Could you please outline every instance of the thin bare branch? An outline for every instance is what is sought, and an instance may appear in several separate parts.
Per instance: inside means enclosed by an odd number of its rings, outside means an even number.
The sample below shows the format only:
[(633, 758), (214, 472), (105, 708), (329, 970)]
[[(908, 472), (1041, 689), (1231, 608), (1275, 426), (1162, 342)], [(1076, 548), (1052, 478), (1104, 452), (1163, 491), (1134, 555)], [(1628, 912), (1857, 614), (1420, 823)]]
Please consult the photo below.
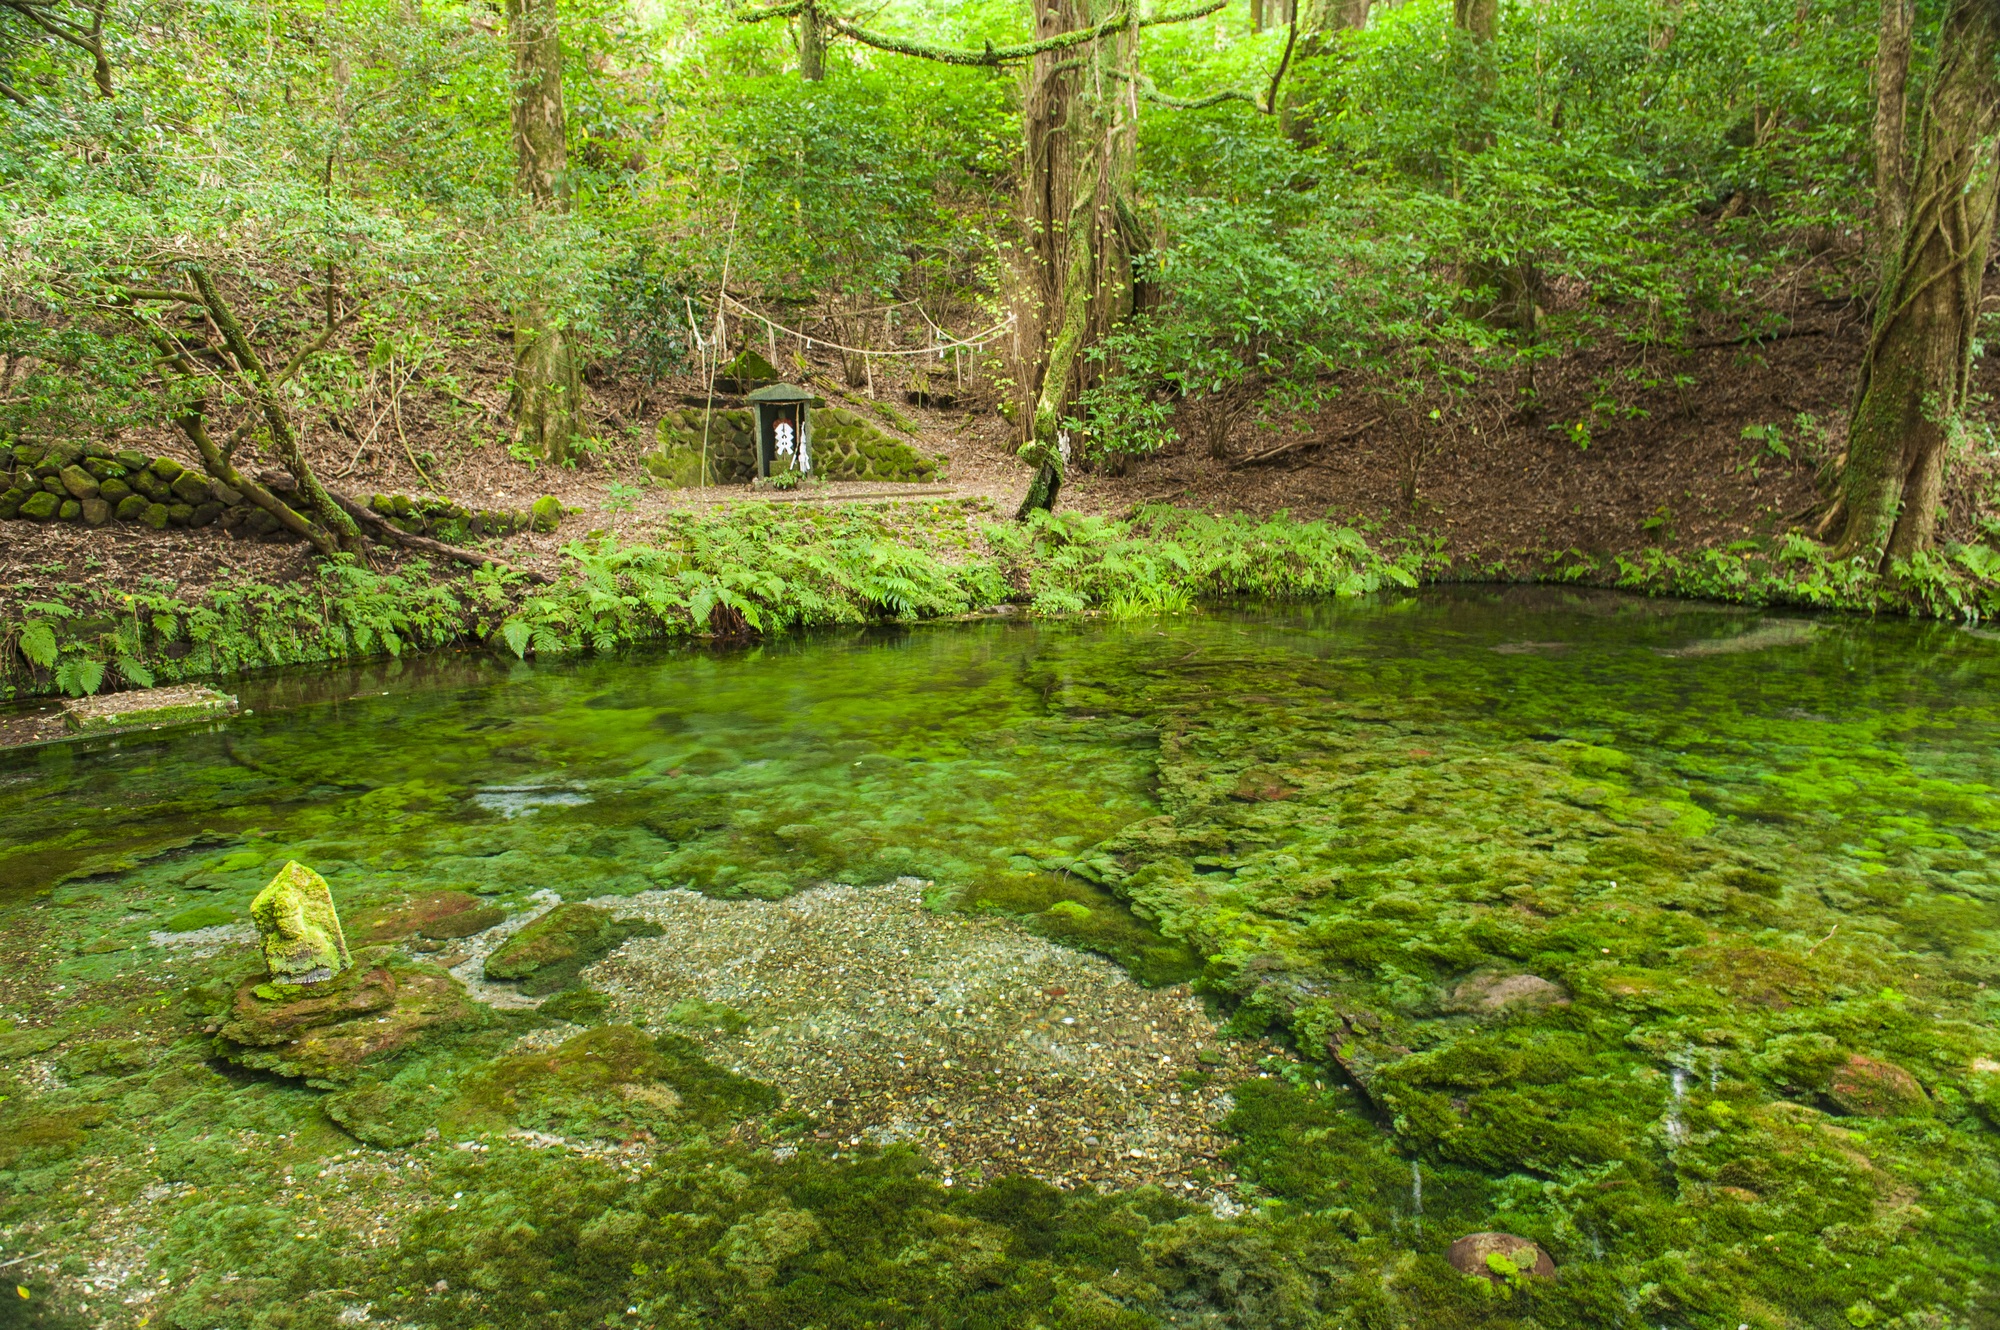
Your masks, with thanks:
[[(1087, 44), (1132, 26), (1129, 11), (1122, 9), (1102, 23), (1035, 42), (1003, 46), (988, 43), (981, 49), (936, 46), (871, 31), (824, 12), (821, 21), (851, 39), (872, 48), (948, 64), (971, 67), (995, 67), (1027, 60), (1040, 53), (1069, 49)], [(1211, 0), (1200, 8), (1139, 19), (1139, 28), (1189, 22), (1220, 11), (1227, 0)], [(804, 0), (763, 9), (738, 11), (734, 18), (747, 24), (796, 15), (805, 8)]]

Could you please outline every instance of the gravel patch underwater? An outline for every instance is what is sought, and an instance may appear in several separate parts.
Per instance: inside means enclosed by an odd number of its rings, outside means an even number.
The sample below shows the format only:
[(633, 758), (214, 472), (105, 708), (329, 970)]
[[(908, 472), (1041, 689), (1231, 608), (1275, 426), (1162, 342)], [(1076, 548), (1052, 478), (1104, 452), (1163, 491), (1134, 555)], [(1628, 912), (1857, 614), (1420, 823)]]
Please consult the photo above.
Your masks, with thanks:
[(1021, 1173), (1061, 1186), (1204, 1188), (1215, 1180), (1226, 1140), (1217, 1127), (1234, 1105), (1225, 1088), (1257, 1073), (1258, 1059), (1277, 1050), (1261, 1042), (1222, 1039), (1217, 1023), (1187, 986), (1145, 989), (1109, 960), (1052, 944), (1005, 918), (933, 912), (925, 907), (926, 882), (906, 877), (877, 887), (823, 886), (778, 901), (718, 900), (688, 891), (655, 892), (595, 902), (660, 925), (662, 937), (633, 940), (583, 974), (626, 1020), (687, 1034), (719, 1065), (778, 1087), (788, 1110), (807, 1119), (806, 1138), (840, 1148), (906, 1142), (918, 1148), (956, 1185)]

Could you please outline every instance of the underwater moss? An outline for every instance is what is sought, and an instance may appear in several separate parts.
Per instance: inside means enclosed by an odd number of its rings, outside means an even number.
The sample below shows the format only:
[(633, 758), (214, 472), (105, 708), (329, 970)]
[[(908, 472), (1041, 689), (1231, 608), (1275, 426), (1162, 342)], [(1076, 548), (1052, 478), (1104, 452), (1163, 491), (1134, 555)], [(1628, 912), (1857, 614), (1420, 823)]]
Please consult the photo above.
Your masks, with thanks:
[[(1987, 642), (1939, 627), (1822, 619), (1812, 632), (1765, 632), (1744, 612), (1577, 593), (1463, 588), (1388, 600), (1156, 620), (895, 630), (611, 661), (414, 663), (356, 674), (336, 705), (292, 711), (251, 698), (226, 735), (191, 732), (102, 753), (64, 745), (0, 758), (0, 1226), (33, 1306), (84, 1325), (107, 1303), (81, 1273), (118, 1271), (117, 1326), (330, 1327), (369, 1317), (423, 1326), (1170, 1325), (1441, 1327), (1977, 1326), (1990, 1320), (1999, 1155), (2000, 665)], [(1244, 1082), (1214, 1084), (1216, 1061), (1172, 1069), (1163, 1086), (1228, 1092), (1234, 1106), (1204, 1187), (1098, 1193), (1016, 1178), (950, 1187), (909, 1149), (818, 1138), (793, 1105), (692, 1040), (727, 1011), (637, 1030), (569, 977), (539, 1011), (467, 1005), (445, 966), (477, 974), (480, 920), (546, 907), (669, 888), (750, 897), (911, 873), (935, 882), (933, 909), (1000, 910), (1047, 936), (1197, 981), (1240, 1031), (1271, 1031), (1293, 1047)], [(273, 985), (238, 932), (171, 926), (202, 909), (236, 919), (286, 860), (313, 864), (341, 905), (357, 965), (329, 995)], [(1455, 1240), (1493, 1231), (1536, 1243), (1559, 1277), (1467, 1276), (1448, 1259)], [(601, 917), (544, 956), (552, 974), (603, 938)]]

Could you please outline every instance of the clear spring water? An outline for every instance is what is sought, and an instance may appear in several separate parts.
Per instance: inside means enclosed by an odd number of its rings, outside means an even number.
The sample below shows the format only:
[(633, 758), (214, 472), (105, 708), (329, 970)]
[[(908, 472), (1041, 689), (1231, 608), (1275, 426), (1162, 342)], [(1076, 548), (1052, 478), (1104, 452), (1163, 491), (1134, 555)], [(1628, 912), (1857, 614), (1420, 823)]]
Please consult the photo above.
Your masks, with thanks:
[[(0, 936), (18, 959), (0, 974), (0, 1016), (16, 1023), (1, 1114), (55, 1113), (92, 1094), (139, 1149), (197, 1129), (152, 1116), (147, 1065), (62, 1064), (75, 1039), (144, 1027), (200, 1051), (152, 980), (201, 978), (202, 951), (161, 944), (244, 919), (250, 897), (286, 857), (313, 864), (354, 912), (449, 888), (512, 908), (547, 890), (575, 899), (666, 886), (769, 899), (817, 882), (932, 878), (942, 905), (1000, 908), (1163, 982), (1199, 974), (1362, 1088), (1338, 1110), (1390, 1155), (1373, 1174), (1358, 1145), (1315, 1155), (1285, 1128), (1306, 1106), (1240, 1122), (1245, 1183), (1301, 1205), (1380, 1211), (1372, 1243), (1423, 1202), (1423, 1243), (1503, 1222), (1614, 1274), (1635, 1317), (1704, 1324), (1685, 1298), (1662, 1311), (1660, 1262), (1691, 1251), (1704, 1260), (1719, 1317), (1797, 1299), (1792, 1324), (1837, 1312), (1851, 1323), (1960, 1302), (1984, 1263), (1974, 1238), (1992, 1207), (2000, 864), (2000, 639), (1943, 625), (1831, 620), (1551, 590), (1450, 588), (1371, 602), (1219, 612), (1160, 622), (944, 625), (803, 638), (752, 648), (526, 663), (454, 656), (235, 685), (252, 713), (212, 729), (44, 747), (0, 756)], [(80, 1136), (61, 1149), (0, 1151), (10, 1222), (31, 1225), (92, 1155)], [(1825, 1095), (1851, 1054), (1900, 1065), (1925, 1094), (1918, 1118), (1846, 1110)], [(1481, 1007), (1462, 977), (1541, 974), (1564, 996), (1552, 1007)], [(307, 1115), (309, 1091), (266, 1089)]]

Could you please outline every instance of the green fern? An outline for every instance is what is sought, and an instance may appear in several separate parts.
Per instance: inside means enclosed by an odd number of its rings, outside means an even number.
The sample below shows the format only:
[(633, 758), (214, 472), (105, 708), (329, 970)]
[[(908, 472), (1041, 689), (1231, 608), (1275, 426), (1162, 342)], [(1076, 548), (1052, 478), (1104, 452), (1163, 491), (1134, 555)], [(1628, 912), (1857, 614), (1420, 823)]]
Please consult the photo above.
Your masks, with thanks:
[(31, 665), (44, 669), (52, 668), (57, 661), (58, 648), (54, 628), (47, 620), (33, 620), (22, 626), (18, 643), (18, 647), (22, 655)]

